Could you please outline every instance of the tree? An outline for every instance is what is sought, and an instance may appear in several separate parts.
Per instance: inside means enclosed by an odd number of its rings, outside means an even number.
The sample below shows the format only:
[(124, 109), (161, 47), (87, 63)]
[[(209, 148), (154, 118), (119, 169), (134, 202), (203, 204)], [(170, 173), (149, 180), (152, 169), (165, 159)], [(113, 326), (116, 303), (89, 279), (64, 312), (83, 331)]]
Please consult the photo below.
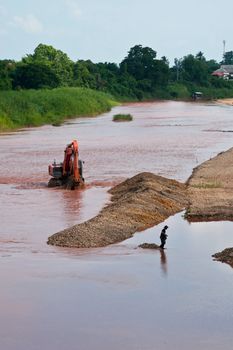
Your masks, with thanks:
[(10, 60), (0, 60), (0, 90), (8, 90), (12, 89), (12, 73), (15, 67), (15, 62)]
[(96, 78), (97, 71), (94, 63), (90, 60), (84, 61), (86, 60), (79, 60), (74, 64), (73, 69), (73, 78), (74, 76), (73, 85), (75, 86), (79, 86), (93, 89), (97, 89)]
[(59, 85), (65, 86), (70, 85), (73, 79), (73, 63), (66, 54), (61, 51), (56, 49), (49, 45), (39, 44), (34, 51), (33, 55), (28, 55), (21, 61), (26, 64), (33, 63), (42, 64), (50, 68), (52, 72), (56, 75), (59, 81)]
[(163, 56), (162, 55), (161, 60), (169, 66), (169, 61), (167, 57), (165, 56)]
[(221, 63), (225, 65), (233, 65), (233, 51), (228, 51), (230, 52), (226, 52), (223, 56), (223, 61)]
[(200, 51), (196, 54), (195, 58), (200, 61), (206, 61), (205, 56), (204, 58), (204, 53)]
[(136, 45), (130, 49), (128, 55), (120, 64), (120, 70), (123, 75), (127, 73), (137, 80), (139, 83), (140, 88), (145, 89), (149, 91), (153, 90), (156, 86), (166, 85), (168, 81), (169, 72), (169, 68), (166, 59), (160, 60), (156, 60), (156, 51), (148, 47), (143, 47), (140, 45)]
[(209, 77), (208, 67), (204, 58), (201, 59), (193, 56), (191, 54), (184, 57), (181, 63), (181, 67), (182, 77), (184, 81), (192, 82), (197, 84), (200, 85), (204, 85), (204, 86), (208, 85), (210, 76)]
[(208, 71), (210, 74), (214, 72), (216, 70), (220, 68), (220, 65), (216, 60), (212, 59), (207, 61), (206, 62), (208, 69)]
[(16, 68), (14, 73), (13, 86), (14, 88), (31, 89), (50, 88), (54, 88), (59, 86), (59, 80), (57, 76), (50, 67), (42, 63), (31, 63), (27, 64), (19, 64)]
[(144, 47), (144, 49), (141, 45), (137, 45), (133, 47), (132, 47), (129, 52), (127, 57), (121, 62), (120, 66), (121, 70), (125, 70), (137, 80), (139, 80), (147, 78), (153, 70), (155, 65), (156, 55), (156, 51), (148, 47)]

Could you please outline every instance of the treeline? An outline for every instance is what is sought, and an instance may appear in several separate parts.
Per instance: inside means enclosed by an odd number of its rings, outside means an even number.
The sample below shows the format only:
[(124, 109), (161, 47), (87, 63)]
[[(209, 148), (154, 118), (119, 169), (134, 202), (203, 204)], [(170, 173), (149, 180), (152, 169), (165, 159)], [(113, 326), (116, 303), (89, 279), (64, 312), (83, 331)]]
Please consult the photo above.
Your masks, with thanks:
[(223, 97), (225, 96), (214, 96), (214, 92), (219, 95), (220, 91), (224, 91), (224, 95), (232, 94), (233, 85), (231, 81), (227, 81), (215, 77), (210, 74), (220, 67), (220, 63), (233, 64), (233, 52), (231, 51), (226, 53), (222, 62), (219, 63), (212, 59), (208, 61), (200, 51), (196, 56), (190, 54), (180, 59), (175, 59), (174, 64), (170, 67), (166, 56), (158, 60), (156, 51), (148, 47), (144, 47), (137, 45), (131, 48), (126, 56), (119, 65), (114, 63), (94, 63), (89, 60), (80, 60), (73, 62), (65, 53), (50, 46), (41, 44), (36, 47), (35, 52), (24, 57), (19, 63), (12, 60), (0, 60), (0, 90), (44, 89), (48, 89), (62, 87), (83, 87), (110, 93), (115, 97), (121, 99), (135, 99), (140, 100), (150, 98), (182, 98), (190, 96), (192, 92), (201, 87), (215, 97)]

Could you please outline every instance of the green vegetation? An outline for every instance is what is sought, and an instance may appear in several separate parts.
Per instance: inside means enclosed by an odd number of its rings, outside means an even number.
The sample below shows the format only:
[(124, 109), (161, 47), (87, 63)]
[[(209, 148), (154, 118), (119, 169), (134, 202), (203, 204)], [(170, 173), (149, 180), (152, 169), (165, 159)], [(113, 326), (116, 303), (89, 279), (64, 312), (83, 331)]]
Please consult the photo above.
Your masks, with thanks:
[(225, 65), (232, 65), (233, 63), (233, 51), (228, 51), (230, 52), (225, 52), (225, 53), (223, 57), (223, 61), (221, 63)]
[(127, 55), (119, 65), (115, 63), (94, 63), (89, 60), (79, 60), (74, 62), (63, 52), (47, 45), (39, 44), (32, 54), (28, 54), (18, 62), (8, 59), (0, 60), (0, 130), (4, 130), (23, 126), (40, 125), (47, 123), (58, 125), (67, 117), (98, 114), (109, 109), (112, 105), (112, 100), (125, 101), (133, 101), (155, 99), (190, 99), (194, 91), (201, 91), (205, 99), (212, 99), (228, 97), (233, 97), (233, 80), (226, 80), (212, 76), (212, 72), (219, 68), (221, 64), (233, 64), (233, 51), (226, 52), (222, 62), (218, 63), (213, 59), (207, 60), (201, 51), (195, 55), (189, 54), (180, 59), (176, 58), (170, 67), (167, 57), (157, 58), (157, 53), (152, 48), (136, 45), (130, 49)]
[(37, 126), (45, 124), (49, 124), (58, 125), (64, 121), (64, 119), (69, 118), (88, 115), (89, 116), (93, 116), (109, 110), (115, 103), (110, 95), (100, 92), (82, 88), (57, 88), (59, 89), (47, 90), (32, 90), (10, 91), (0, 91), (0, 131), (28, 126)]
[(132, 115), (130, 114), (117, 114), (113, 116), (113, 121), (132, 121), (133, 119)]
[(192, 187), (199, 188), (209, 189), (214, 188), (221, 188), (222, 186), (221, 182), (217, 181), (212, 181), (214, 182), (208, 182), (206, 183), (202, 182), (198, 184), (193, 185)]
[(90, 60), (79, 60), (74, 62), (63, 52), (47, 45), (39, 44), (35, 49), (33, 54), (29, 54), (22, 58), (21, 62), (15, 62), (11, 60), (0, 60), (0, 90), (43, 89), (53, 89), (59, 87), (82, 87), (109, 93), (113, 96), (121, 101), (128, 100), (165, 99), (179, 99), (190, 98), (193, 91), (205, 89), (206, 97), (227, 97), (232, 96), (233, 82), (220, 79), (211, 75), (213, 71), (220, 67), (220, 64), (229, 64), (233, 62), (233, 52), (231, 51), (225, 53), (223, 61), (219, 63), (212, 59), (207, 61), (203, 53), (199, 52), (196, 56), (190, 54), (179, 59), (174, 59), (174, 65), (170, 67), (166, 56), (158, 60), (156, 51), (148, 47), (143, 47), (140, 45), (136, 45), (130, 49), (127, 55), (119, 65), (107, 62), (103, 63), (94, 63)]

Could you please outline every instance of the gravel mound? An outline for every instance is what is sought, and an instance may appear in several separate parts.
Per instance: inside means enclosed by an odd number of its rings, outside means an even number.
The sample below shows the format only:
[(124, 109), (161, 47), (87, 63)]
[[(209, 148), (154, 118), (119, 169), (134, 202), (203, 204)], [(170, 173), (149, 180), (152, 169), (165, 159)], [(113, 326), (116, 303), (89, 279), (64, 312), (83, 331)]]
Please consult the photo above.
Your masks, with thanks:
[(190, 221), (203, 221), (226, 220), (233, 220), (233, 147), (227, 151), (219, 154), (215, 157), (203, 163), (192, 171), (193, 173), (187, 182), (188, 190), (187, 194), (190, 200), (190, 204), (187, 209), (186, 218)]
[(178, 212), (187, 207), (188, 203), (185, 184), (146, 172), (137, 175), (125, 181), (114, 187), (109, 191), (112, 195), (112, 202), (107, 206), (95, 217), (85, 222), (64, 230), (53, 235), (48, 240), (48, 244), (66, 247), (100, 247), (119, 242), (132, 236), (136, 231), (140, 231), (164, 221), (168, 217)]
[(227, 248), (222, 251), (222, 252), (217, 253), (213, 255), (211, 256), (214, 257), (214, 260), (226, 263), (230, 265), (232, 268), (233, 266), (233, 247), (229, 248)]
[(139, 248), (148, 249), (160, 249), (160, 246), (154, 243), (145, 243), (141, 244), (138, 246)]

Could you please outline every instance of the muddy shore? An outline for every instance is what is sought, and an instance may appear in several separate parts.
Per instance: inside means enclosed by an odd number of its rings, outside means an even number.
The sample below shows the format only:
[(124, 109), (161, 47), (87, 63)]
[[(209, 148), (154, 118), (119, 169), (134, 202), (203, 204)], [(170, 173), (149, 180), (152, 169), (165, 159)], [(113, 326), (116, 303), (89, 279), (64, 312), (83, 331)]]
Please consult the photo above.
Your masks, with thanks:
[(185, 184), (150, 173), (141, 173), (121, 183), (110, 190), (112, 202), (108, 205), (95, 217), (90, 220), (57, 233), (48, 238), (48, 244), (66, 247), (73, 247), (84, 248), (105, 246), (121, 241), (130, 237), (137, 231), (141, 231), (160, 223), (170, 216), (186, 208), (186, 217), (188, 221), (233, 220), (233, 147), (229, 151), (223, 152), (194, 169), (192, 174)]

